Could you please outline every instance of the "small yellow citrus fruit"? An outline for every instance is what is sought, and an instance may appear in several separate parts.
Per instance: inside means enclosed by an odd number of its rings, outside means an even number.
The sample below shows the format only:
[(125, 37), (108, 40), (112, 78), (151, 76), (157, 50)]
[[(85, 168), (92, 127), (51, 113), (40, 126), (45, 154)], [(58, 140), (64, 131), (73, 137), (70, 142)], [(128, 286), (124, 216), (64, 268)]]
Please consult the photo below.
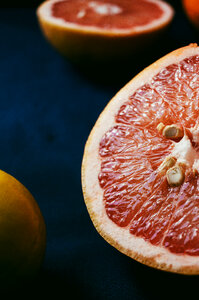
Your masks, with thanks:
[(39, 207), (30, 192), (18, 181), (10, 175), (0, 170), (0, 281), (4, 283), (9, 282), (17, 282), (20, 278), (28, 279), (35, 275), (39, 268), (43, 259), (46, 245), (46, 232), (45, 223), (41, 213)]

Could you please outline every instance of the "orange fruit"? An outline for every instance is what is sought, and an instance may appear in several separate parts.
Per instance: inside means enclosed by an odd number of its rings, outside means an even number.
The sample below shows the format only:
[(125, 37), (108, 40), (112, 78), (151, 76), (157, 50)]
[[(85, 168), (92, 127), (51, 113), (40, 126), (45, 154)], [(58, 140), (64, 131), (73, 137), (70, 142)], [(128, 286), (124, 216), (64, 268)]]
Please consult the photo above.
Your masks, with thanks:
[(20, 283), (22, 279), (31, 279), (36, 274), (40, 267), (44, 256), (46, 241), (46, 232), (44, 220), (37, 204), (30, 192), (18, 181), (10, 175), (0, 170), (0, 249), (0, 270), (1, 288), (14, 283)]
[(194, 26), (199, 29), (199, 4), (198, 0), (182, 0), (183, 6), (186, 13), (189, 19)]
[(100, 234), (113, 246), (126, 255), (142, 263), (155, 268), (178, 273), (189, 274), (199, 274), (199, 112), (199, 48), (195, 43), (170, 53), (148, 67), (122, 88), (110, 102), (100, 116), (92, 130), (85, 147), (82, 165), (82, 183), (85, 202), (94, 225)]
[(170, 5), (162, 1), (146, 0), (108, 0), (99, 0), (95, 1), (89, 0), (82, 1), (82, 0), (51, 0), (43, 3), (38, 7), (37, 12), (39, 23), (43, 33), (49, 42), (61, 53), (74, 60), (81, 60), (86, 59), (87, 62), (91, 60), (102, 59), (111, 59), (130, 54), (149, 43), (169, 25), (173, 17), (174, 12)]

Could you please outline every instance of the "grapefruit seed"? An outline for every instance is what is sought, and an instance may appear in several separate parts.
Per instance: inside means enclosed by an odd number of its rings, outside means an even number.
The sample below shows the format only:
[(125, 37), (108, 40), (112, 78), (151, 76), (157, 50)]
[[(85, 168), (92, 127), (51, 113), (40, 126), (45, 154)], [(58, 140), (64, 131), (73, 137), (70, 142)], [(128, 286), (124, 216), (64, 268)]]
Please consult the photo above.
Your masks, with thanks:
[(183, 169), (179, 166), (175, 166), (171, 168), (167, 171), (167, 173), (166, 174), (168, 183), (169, 185), (175, 187), (175, 186), (179, 186), (183, 183), (185, 175), (184, 177), (184, 174)]
[[(116, 95), (101, 114), (92, 131), (86, 144), (82, 166), (82, 182), (85, 201), (92, 220), (99, 233), (112, 245), (125, 254), (147, 265), (168, 271), (186, 274), (199, 274), (199, 141), (199, 48), (195, 43), (170, 53), (147, 68), (133, 79), (121, 90)], [(165, 137), (157, 128), (160, 123), (166, 126), (176, 125), (183, 129), (183, 136), (178, 140)], [(161, 175), (159, 168), (165, 164), (165, 171)]]
[(165, 126), (162, 122), (157, 125), (157, 129), (159, 133), (163, 133), (162, 132), (165, 127)]
[(164, 137), (168, 139), (178, 139), (183, 137), (183, 131), (181, 127), (174, 124), (175, 125), (168, 125), (164, 127), (163, 132), (162, 132)]
[(166, 157), (162, 164), (160, 165), (159, 169), (159, 173), (162, 175), (166, 174), (167, 169), (168, 170), (175, 165), (176, 161), (177, 160), (173, 157)]

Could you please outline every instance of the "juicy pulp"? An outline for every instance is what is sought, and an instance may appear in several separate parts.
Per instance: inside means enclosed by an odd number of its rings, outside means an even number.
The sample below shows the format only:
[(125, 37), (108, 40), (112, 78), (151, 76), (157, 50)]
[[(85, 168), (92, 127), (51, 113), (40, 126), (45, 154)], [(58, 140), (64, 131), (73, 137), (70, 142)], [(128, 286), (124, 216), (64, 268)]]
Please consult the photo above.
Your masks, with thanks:
[[(179, 63), (170, 65), (162, 70), (148, 83), (138, 88), (120, 108), (115, 117), (116, 125), (105, 134), (100, 143), (99, 152), (101, 163), (101, 171), (99, 175), (99, 183), (104, 192), (104, 205), (109, 218), (120, 227), (125, 227), (130, 233), (143, 238), (153, 244), (165, 247), (173, 253), (185, 253), (191, 255), (199, 255), (199, 175), (192, 170), (194, 163), (190, 163), (193, 152), (197, 161), (198, 146), (196, 136), (198, 129), (199, 101), (199, 56), (193, 56), (183, 60)], [(179, 147), (180, 142), (183, 146), (183, 139), (178, 143), (164, 138), (157, 130), (157, 125), (162, 122), (166, 125), (179, 124), (191, 134), (187, 136), (190, 146), (189, 152), (185, 152), (184, 158), (191, 166), (186, 170), (184, 183), (178, 187), (170, 187), (164, 176), (159, 176), (158, 168), (165, 158), (175, 152), (178, 147), (178, 152), (184, 152), (184, 146)]]
[(54, 17), (63, 19), (64, 21), (86, 26), (96, 26), (101, 28), (110, 29), (114, 28), (123, 29), (128, 29), (133, 27), (147, 25), (152, 21), (158, 19), (162, 16), (163, 12), (161, 8), (154, 3), (150, 2), (146, 0), (108, 0), (110, 1), (103, 0), (93, 1), (71, 0), (66, 1), (60, 1), (53, 4), (52, 9), (52, 16)]

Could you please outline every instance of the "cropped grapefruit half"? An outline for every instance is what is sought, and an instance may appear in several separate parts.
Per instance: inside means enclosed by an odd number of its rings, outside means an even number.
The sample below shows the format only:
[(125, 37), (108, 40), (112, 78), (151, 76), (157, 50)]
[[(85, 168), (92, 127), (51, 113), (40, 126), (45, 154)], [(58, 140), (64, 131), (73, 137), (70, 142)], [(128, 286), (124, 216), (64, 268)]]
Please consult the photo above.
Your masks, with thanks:
[(113, 246), (123, 253), (140, 262), (149, 266), (171, 272), (187, 274), (199, 274), (199, 48), (195, 43), (170, 53), (148, 67), (128, 83), (125, 87), (120, 90), (103, 111), (91, 132), (85, 147), (82, 166), (82, 183), (85, 202), (94, 225), (100, 234)]
[(172, 20), (174, 12), (171, 6), (163, 1), (153, 0), (99, 0), (95, 1), (89, 0), (52, 0), (42, 3), (37, 10), (37, 15), (42, 31), (47, 39), (58, 51), (74, 60), (85, 60), (89, 61), (96, 60), (111, 59), (129, 54), (149, 43), (169, 25)]

